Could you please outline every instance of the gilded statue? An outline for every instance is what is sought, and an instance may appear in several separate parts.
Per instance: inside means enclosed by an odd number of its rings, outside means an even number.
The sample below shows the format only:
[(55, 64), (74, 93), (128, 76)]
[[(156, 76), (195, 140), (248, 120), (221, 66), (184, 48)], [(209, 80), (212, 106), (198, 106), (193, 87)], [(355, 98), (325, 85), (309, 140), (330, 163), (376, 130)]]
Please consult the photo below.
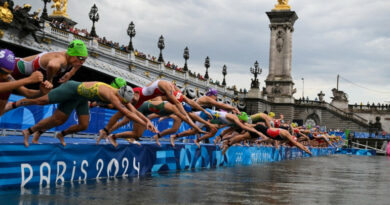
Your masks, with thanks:
[(288, 6), (288, 0), (278, 0), (278, 3), (273, 10), (290, 10), (291, 8), (289, 4)]
[(13, 15), (10, 9), (9, 8), (8, 9), (9, 5), (7, 1), (2, 5), (4, 6), (0, 6), (0, 20), (3, 22), (8, 24), (12, 22), (13, 20)]
[(55, 8), (55, 10), (54, 10), (52, 15), (55, 16), (63, 16), (68, 17), (68, 14), (66, 13), (67, 9), (67, 0), (53, 0), (53, 6), (52, 4), (51, 8)]
[(281, 5), (288, 5), (288, 0), (278, 0), (280, 6)]
[(39, 9), (32, 14), (32, 18), (36, 19), (34, 20), (39, 20), (39, 14), (41, 11), (40, 7)]

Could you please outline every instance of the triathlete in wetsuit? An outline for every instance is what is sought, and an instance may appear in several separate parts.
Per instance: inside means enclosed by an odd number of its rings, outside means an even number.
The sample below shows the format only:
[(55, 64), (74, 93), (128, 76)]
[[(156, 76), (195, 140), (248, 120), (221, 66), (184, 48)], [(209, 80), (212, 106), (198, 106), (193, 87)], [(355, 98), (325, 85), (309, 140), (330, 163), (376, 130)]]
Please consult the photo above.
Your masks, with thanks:
[(37, 104), (39, 105), (54, 104), (60, 103), (57, 109), (52, 116), (43, 120), (34, 126), (23, 131), (23, 134), (25, 138), (25, 145), (28, 146), (28, 139), (31, 134), (38, 131), (44, 131), (56, 126), (63, 124), (75, 108), (79, 118), (78, 125), (74, 125), (58, 134), (57, 136), (65, 147), (64, 135), (87, 129), (89, 124), (89, 113), (88, 100), (95, 101), (99, 101), (113, 104), (116, 109), (117, 109), (129, 118), (146, 127), (153, 132), (157, 132), (150, 120), (136, 110), (130, 103), (133, 97), (133, 89), (129, 86), (124, 86), (119, 89), (114, 88), (102, 82), (86, 82), (68, 81), (57, 88), (52, 90), (46, 95), (36, 99), (22, 99), (15, 103), (16, 106), (24, 105), (22, 106)]

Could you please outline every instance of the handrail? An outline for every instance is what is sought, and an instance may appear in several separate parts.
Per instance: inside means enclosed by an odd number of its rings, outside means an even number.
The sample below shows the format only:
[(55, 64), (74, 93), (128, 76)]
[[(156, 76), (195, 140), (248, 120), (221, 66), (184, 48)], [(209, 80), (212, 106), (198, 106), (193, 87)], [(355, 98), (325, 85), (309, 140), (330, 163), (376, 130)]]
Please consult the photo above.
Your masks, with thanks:
[(354, 118), (361, 121), (365, 123), (367, 123), (367, 120), (359, 116), (354, 114), (355, 113), (349, 113), (342, 110), (332, 105), (327, 103), (326, 105), (339, 112), (341, 112), (347, 116), (353, 118)]
[(355, 142), (352, 142), (352, 145), (358, 145), (354, 148), (358, 148), (363, 147), (366, 149), (371, 149), (377, 151), (375, 152), (384, 153), (387, 151), (380, 149), (369, 146), (366, 144), (366, 145)]

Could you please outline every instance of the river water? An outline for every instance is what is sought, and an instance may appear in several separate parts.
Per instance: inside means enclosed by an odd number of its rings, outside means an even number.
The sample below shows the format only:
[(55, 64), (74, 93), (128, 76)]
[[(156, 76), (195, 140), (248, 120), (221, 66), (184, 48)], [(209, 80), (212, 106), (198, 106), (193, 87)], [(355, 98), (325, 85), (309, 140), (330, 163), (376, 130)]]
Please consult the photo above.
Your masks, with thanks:
[(98, 181), (92, 180), (85, 183), (68, 183), (63, 186), (39, 189), (9, 190), (0, 192), (0, 204), (118, 204), (279, 204), (381, 204), (386, 205), (390, 204), (390, 158), (379, 156), (372, 157), (344, 155), (335, 155), (326, 157), (317, 157), (262, 164), (251, 166), (243, 166), (208, 169), (180, 172), (171, 172), (136, 178), (102, 180)]

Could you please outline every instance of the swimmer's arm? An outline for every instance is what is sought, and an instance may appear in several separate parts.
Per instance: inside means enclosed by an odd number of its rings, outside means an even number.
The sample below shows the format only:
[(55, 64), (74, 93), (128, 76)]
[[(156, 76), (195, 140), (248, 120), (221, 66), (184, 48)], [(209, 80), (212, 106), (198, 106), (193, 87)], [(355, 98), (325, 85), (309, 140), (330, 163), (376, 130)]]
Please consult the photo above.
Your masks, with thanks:
[[(34, 83), (38, 82), (42, 82), (43, 78), (43, 76), (41, 72), (34, 72), (33, 74), (26, 78), (20, 79), (21, 80), (16, 80), (10, 75), (9, 74), (7, 81), (9, 82), (1, 82), (0, 85), (0, 92), (5, 92), (20, 88), (20, 87), (25, 85)], [(19, 90), (18, 91), (19, 93)]]
[(27, 98), (36, 98), (42, 96), (43, 93), (39, 90), (29, 89), (23, 86), (21, 87), (20, 87), (16, 89), (19, 94)]
[(306, 138), (307, 141), (310, 141), (310, 138), (308, 136), (301, 132), (298, 133), (305, 138)]
[(255, 129), (255, 128), (244, 125), (246, 124), (241, 123), (241, 121), (236, 117), (231, 118), (233, 119), (235, 124), (239, 126), (243, 129), (248, 131), (253, 132), (259, 135), (261, 138), (265, 139), (269, 138), (267, 137), (263, 134)]
[[(149, 120), (150, 120), (161, 117), (161, 116), (155, 113), (151, 113), (153, 114), (150, 114), (147, 116)], [(164, 116), (165, 119), (167, 116)]]
[(102, 103), (94, 101), (95, 102), (90, 102), (90, 106), (91, 108), (94, 107), (102, 107), (112, 109), (114, 109), (114, 106), (111, 104)]
[(70, 71), (66, 72), (68, 73), (72, 76), (82, 67), (80, 66), (78, 67), (73, 67)]
[(14, 80), (10, 75), (8, 78), (8, 82), (1, 82), (0, 85), (0, 93), (5, 92), (11, 91), (25, 85), (30, 83), (30, 81), (26, 78), (25, 78), (18, 80)]
[(195, 101), (188, 98), (184, 96), (182, 97), (184, 97), (183, 100), (184, 101), (190, 105), (191, 107), (196, 109), (197, 110), (203, 111), (206, 114), (211, 118), (212, 118), (212, 115), (208, 112), (196, 102)]
[(62, 83), (66, 82), (74, 76), (77, 71), (78, 71), (81, 66), (79, 67), (74, 67), (69, 71), (62, 76), (59, 80), (60, 83)]
[(216, 129), (216, 127), (209, 122), (203, 119), (197, 115), (193, 113), (188, 113), (190, 117), (194, 120), (204, 124), (210, 128), (211, 129)]
[(159, 130), (155, 128), (150, 120), (146, 117), (134, 107), (131, 103), (127, 103), (126, 106), (131, 112), (136, 114), (136, 115), (139, 119), (143, 120), (143, 123), (141, 125), (145, 126), (146, 128), (147, 129), (153, 132), (153, 133), (157, 133), (158, 131)]
[(272, 120), (268, 115), (264, 115), (262, 116), (265, 121), (266, 126), (270, 128), (271, 127), (272, 127), (270, 123), (271, 119)]
[(48, 82), (53, 83), (53, 79), (56, 74), (57, 74), (60, 69), (61, 63), (59, 59), (55, 58), (55, 59), (50, 60), (47, 65), (47, 81), (50, 81)]
[[(167, 88), (167, 85), (163, 84), (161, 88), (163, 89), (169, 102), (173, 104), (178, 108), (181, 113), (185, 115), (188, 119), (192, 121), (189, 117), (184, 108), (182, 104), (173, 94), (174, 91), (171, 89), (170, 89), (169, 85)], [(184, 99), (187, 97), (183, 96), (183, 100)]]
[(207, 100), (207, 103), (212, 105), (218, 108), (223, 109), (229, 111), (231, 111), (235, 113), (241, 114), (239, 110), (236, 108), (227, 104), (215, 101), (216, 100)]
[(220, 134), (222, 136), (224, 136), (230, 134), (234, 131), (234, 128), (230, 127), (228, 128), (223, 130)]
[(139, 118), (137, 114), (128, 110), (125, 105), (123, 105), (120, 101), (117, 96), (113, 95), (112, 96), (110, 99), (111, 103), (116, 109), (127, 117), (131, 120), (144, 126), (146, 126), (146, 125), (145, 121), (140, 118)]
[(130, 111), (134, 113), (141, 119), (145, 122), (150, 122), (149, 118), (148, 118), (136, 109), (131, 103), (127, 103), (126, 106)]

